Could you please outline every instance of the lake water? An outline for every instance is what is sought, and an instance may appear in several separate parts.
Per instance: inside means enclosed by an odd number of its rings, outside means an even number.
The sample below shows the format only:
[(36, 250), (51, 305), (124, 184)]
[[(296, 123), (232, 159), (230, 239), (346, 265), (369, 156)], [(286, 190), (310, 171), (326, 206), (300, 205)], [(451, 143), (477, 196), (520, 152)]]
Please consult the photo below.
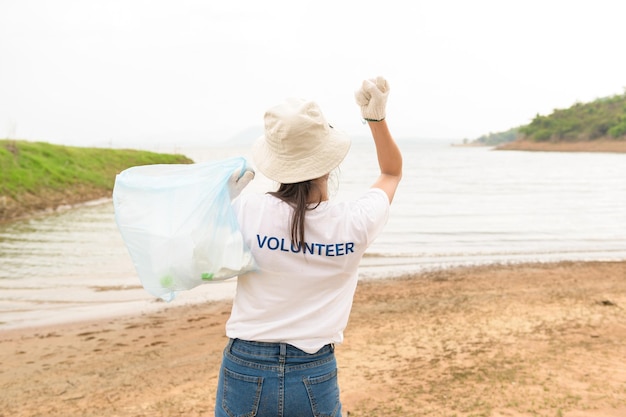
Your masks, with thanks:
[[(603, 153), (566, 153), (495, 151), (489, 148), (454, 147), (440, 141), (406, 141), (400, 142), (404, 157), (404, 177), (392, 206), (390, 220), (384, 232), (367, 252), (360, 269), (362, 278), (382, 278), (428, 269), (462, 265), (535, 261), (582, 260), (626, 260), (626, 155)], [(233, 297), (235, 281), (213, 283), (182, 293), (170, 304), (157, 301), (142, 289), (115, 223), (111, 200), (103, 200), (61, 212), (0, 226), (0, 329), (49, 323), (76, 318), (86, 319), (107, 314), (147, 311), (166, 306)], [(352, 150), (336, 175), (334, 199), (354, 198), (374, 181), (377, 167), (373, 145), (366, 139), (355, 139)], [(241, 155), (249, 157), (246, 149), (220, 147), (213, 149), (188, 148), (178, 150), (198, 162)], [(244, 192), (262, 192), (273, 186), (272, 182), (259, 175)]]

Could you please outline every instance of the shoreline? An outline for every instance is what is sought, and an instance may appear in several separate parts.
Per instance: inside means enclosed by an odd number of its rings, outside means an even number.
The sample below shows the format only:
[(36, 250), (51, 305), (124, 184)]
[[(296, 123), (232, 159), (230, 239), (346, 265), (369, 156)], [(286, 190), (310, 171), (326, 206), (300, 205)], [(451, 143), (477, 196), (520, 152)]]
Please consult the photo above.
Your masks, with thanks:
[(524, 140), (514, 140), (516, 141), (495, 145), (489, 145), (477, 143), (452, 143), (451, 147), (468, 148), (492, 148), (492, 150), (503, 151), (512, 150), (517, 151), (540, 152), (570, 152), (575, 153), (582, 152), (593, 153), (597, 152), (608, 153), (626, 153), (626, 141), (614, 140), (601, 140), (574, 142), (535, 142)]
[[(626, 344), (626, 260), (482, 265), (421, 272), (398, 278), (360, 280), (344, 344), (338, 346), (339, 380), (344, 408), (353, 417), (414, 415), (417, 408), (425, 416), (458, 415), (512, 416), (616, 417), (626, 414)], [(122, 416), (152, 415), (195, 416), (212, 414), (221, 352), (226, 342), (224, 326), (230, 311), (230, 299), (180, 305), (166, 304), (153, 311), (39, 327), (0, 331), (0, 384), (3, 388), (0, 406), (8, 415), (87, 416), (113, 415)]]
[(618, 153), (626, 153), (626, 141), (622, 140), (605, 140), (599, 139), (592, 141), (570, 142), (533, 142), (525, 140), (518, 140), (494, 147), (494, 150), (510, 150), (538, 152), (595, 152)]
[[(16, 331), (27, 331), (79, 324), (85, 321), (101, 321), (140, 315), (160, 311), (164, 309), (183, 307), (189, 305), (226, 301), (230, 302), (234, 297), (236, 285), (236, 279), (232, 279), (204, 284), (193, 289), (179, 293), (173, 301), (167, 302), (151, 295), (140, 284), (119, 288), (115, 290), (134, 293), (117, 301), (106, 301), (90, 303), (81, 303), (72, 302), (60, 303), (55, 307), (44, 306), (39, 314), (36, 310), (21, 310), (17, 312), (5, 312), (3, 317), (6, 321), (0, 323), (0, 333)], [(42, 318), (41, 312), (45, 313)]]
[[(74, 298), (54, 301), (41, 299), (29, 307), (25, 305), (1, 311), (0, 332), (42, 329), (68, 325), (85, 321), (94, 321), (121, 318), (191, 305), (223, 301), (231, 302), (234, 298), (236, 290), (236, 278), (202, 284), (192, 289), (178, 292), (174, 300), (167, 302), (148, 293), (142, 285), (138, 278), (134, 277), (132, 284), (115, 285), (110, 287), (102, 287), (102, 291), (110, 292), (113, 296), (107, 299), (90, 300)], [(359, 272), (359, 282), (405, 279), (411, 277), (464, 269), (495, 268), (511, 268), (527, 265), (546, 265), (573, 262), (583, 263), (598, 262), (620, 262), (626, 258), (595, 258), (558, 257), (545, 259), (529, 258), (503, 260), (490, 259), (479, 262), (459, 262), (441, 263), (408, 269), (402, 264), (387, 261), (380, 263), (366, 264), (370, 260), (363, 261), (365, 265)], [(89, 290), (98, 292), (100, 287), (92, 286)]]
[(102, 204), (112, 201), (112, 191), (92, 190), (86, 193), (68, 194), (61, 197), (55, 196), (50, 199), (39, 196), (31, 196), (25, 199), (26, 203), (19, 204), (15, 201), (4, 196), (1, 196), (2, 216), (0, 219), (0, 226), (18, 222), (62, 212), (76, 208), (93, 205)]

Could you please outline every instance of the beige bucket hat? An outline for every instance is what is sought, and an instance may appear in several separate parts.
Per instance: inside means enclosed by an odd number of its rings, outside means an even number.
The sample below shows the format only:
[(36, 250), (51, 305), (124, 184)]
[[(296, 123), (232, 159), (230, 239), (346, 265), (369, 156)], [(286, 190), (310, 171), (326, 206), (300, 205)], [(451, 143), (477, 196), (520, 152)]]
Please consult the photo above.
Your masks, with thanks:
[(256, 140), (252, 148), (252, 155), (258, 170), (270, 179), (285, 184), (297, 183), (321, 177), (334, 169), (343, 161), (349, 150), (351, 142), (347, 134), (334, 128), (327, 122), (318, 105), (314, 102), (296, 98), (290, 98), (271, 108), (264, 114), (265, 134)]

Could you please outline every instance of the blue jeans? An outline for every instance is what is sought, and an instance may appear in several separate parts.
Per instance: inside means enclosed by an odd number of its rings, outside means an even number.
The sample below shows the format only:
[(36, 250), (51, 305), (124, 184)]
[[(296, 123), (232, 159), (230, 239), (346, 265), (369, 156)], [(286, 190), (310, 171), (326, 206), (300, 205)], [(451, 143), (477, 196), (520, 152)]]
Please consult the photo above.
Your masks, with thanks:
[(337, 369), (333, 345), (327, 345), (314, 354), (309, 354), (289, 344), (256, 342), (231, 339), (225, 349), (220, 372), (216, 400), (215, 417), (341, 417), (341, 407), (337, 377)]

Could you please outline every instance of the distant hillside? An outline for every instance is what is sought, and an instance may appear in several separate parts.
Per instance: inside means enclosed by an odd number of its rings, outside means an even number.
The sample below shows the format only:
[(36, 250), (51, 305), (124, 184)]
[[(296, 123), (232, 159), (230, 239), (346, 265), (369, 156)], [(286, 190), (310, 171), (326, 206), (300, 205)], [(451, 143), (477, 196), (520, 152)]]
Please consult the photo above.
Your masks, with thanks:
[(472, 143), (477, 145), (490, 146), (495, 146), (513, 141), (517, 139), (519, 130), (519, 127), (516, 127), (503, 132), (491, 133), (482, 136), (476, 139)]
[(543, 142), (548, 141), (559, 142), (563, 141), (568, 142), (587, 141), (601, 139), (626, 139), (626, 93), (621, 95), (598, 99), (590, 103), (578, 103), (567, 109), (555, 109), (553, 113), (547, 116), (537, 115), (530, 124), (520, 128), (520, 133), (524, 139), (537, 142)]
[[(626, 140), (626, 92), (625, 94), (602, 98), (589, 103), (577, 103), (567, 109), (555, 109), (551, 115), (543, 116), (538, 114), (528, 125), (520, 126), (506, 131), (484, 135), (470, 142), (475, 145), (498, 146), (502, 148), (512, 149), (516, 147), (512, 142), (521, 142), (535, 144), (551, 144), (564, 145), (576, 143), (580, 149), (580, 143), (593, 141), (605, 143), (613, 150), (612, 142), (621, 142)], [(560, 150), (568, 147), (560, 146)], [(522, 149), (521, 145), (516, 148)]]

